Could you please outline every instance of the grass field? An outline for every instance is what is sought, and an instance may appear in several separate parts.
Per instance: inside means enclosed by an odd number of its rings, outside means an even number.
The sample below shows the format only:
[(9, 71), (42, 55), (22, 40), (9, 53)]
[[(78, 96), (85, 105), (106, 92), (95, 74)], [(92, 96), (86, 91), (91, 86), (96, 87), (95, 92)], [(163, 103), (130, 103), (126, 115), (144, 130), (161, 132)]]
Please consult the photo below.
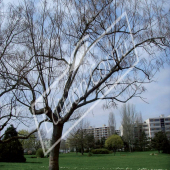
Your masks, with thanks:
[[(170, 155), (166, 154), (160, 154), (152, 156), (149, 154), (154, 152), (135, 152), (133, 153), (117, 153), (115, 157), (114, 154), (98, 155), (94, 155), (90, 157), (88, 157), (86, 153), (84, 156), (79, 155), (81, 154), (76, 155), (76, 153), (60, 154), (60, 169), (62, 170), (66, 169), (75, 170), (96, 170), (103, 169), (101, 170), (108, 169), (106, 170), (120, 169), (124, 170), (129, 168), (129, 170), (137, 170), (146, 168), (148, 170), (156, 170), (160, 169), (165, 170), (165, 169), (170, 170)], [(39, 170), (48, 169), (48, 163), (49, 159), (47, 158), (31, 158), (31, 156), (26, 156), (27, 160), (26, 163), (8, 163), (0, 162), (0, 169), (5, 170)]]

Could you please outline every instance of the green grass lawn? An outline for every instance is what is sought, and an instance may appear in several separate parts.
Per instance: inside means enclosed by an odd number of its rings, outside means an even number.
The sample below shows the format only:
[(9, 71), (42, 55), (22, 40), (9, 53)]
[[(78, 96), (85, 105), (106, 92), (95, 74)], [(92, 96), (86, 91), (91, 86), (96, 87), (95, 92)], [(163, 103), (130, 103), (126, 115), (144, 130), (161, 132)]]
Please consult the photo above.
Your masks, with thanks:
[[(76, 153), (60, 154), (60, 169), (81, 170), (85, 169), (88, 170), (109, 169), (107, 170), (116, 169), (125, 169), (129, 168), (135, 170), (144, 168), (155, 170), (165, 169), (170, 170), (170, 155), (166, 154), (160, 154), (152, 156), (150, 155), (151, 151), (149, 152), (143, 152), (123, 153), (117, 153), (115, 157), (114, 154), (98, 155), (94, 155), (90, 157), (88, 157), (86, 153), (83, 157), (82, 155), (81, 157), (80, 152), (77, 156)], [(33, 170), (48, 169), (48, 163), (49, 159), (47, 158), (31, 158), (31, 156), (26, 156), (27, 160), (26, 163), (8, 163), (0, 162), (0, 169), (5, 170), (14, 170), (12, 169), (21, 170)]]

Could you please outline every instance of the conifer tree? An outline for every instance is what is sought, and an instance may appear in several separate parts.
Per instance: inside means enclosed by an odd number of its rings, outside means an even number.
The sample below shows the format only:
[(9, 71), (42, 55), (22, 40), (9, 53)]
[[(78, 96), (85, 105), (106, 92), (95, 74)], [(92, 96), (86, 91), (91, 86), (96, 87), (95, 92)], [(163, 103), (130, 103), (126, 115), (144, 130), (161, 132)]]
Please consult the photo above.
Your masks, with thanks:
[[(26, 160), (24, 156), (24, 154), (23, 150), (22, 145), (18, 139), (15, 139), (7, 143), (4, 143), (0, 144), (0, 162), (25, 162)], [(5, 134), (3, 140), (5, 140), (12, 137), (17, 136), (18, 136), (18, 134), (16, 130), (17, 129), (13, 127), (13, 125), (9, 126), (5, 132)]]

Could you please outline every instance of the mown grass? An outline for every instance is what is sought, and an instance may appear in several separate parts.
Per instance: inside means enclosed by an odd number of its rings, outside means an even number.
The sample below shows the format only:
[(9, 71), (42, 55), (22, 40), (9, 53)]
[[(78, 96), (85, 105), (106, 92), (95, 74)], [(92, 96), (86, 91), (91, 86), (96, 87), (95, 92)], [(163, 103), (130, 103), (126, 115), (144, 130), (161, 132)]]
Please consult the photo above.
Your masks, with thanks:
[[(159, 154), (153, 156), (149, 154), (153, 152), (134, 152), (132, 153), (117, 153), (115, 157), (114, 154), (98, 155), (94, 155), (90, 157), (86, 154), (83, 156), (79, 155), (81, 154), (76, 155), (76, 153), (60, 154), (60, 169), (64, 170), (65, 169), (76, 170), (74, 169), (81, 170), (91, 170), (106, 169), (110, 170), (117, 169), (128, 169), (134, 170), (146, 168), (150, 170), (156, 170), (161, 169), (166, 170), (164, 169), (170, 170), (170, 155), (166, 154)], [(49, 159), (47, 158), (31, 158), (31, 156), (26, 156), (27, 160), (26, 163), (8, 163), (0, 162), (0, 169), (5, 170), (33, 170), (48, 169)]]

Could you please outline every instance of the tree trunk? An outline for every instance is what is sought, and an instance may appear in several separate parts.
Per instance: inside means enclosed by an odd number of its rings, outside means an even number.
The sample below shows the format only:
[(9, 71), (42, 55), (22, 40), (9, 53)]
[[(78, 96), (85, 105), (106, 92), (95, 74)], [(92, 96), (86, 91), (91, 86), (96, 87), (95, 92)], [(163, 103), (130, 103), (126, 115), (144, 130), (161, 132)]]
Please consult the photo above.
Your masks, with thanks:
[(81, 153), (83, 156), (84, 150), (83, 144), (82, 143), (81, 148)]
[(129, 152), (131, 152), (131, 141), (129, 139)]
[[(59, 154), (60, 142), (51, 150), (50, 154), (49, 163), (49, 170), (59, 170)], [(53, 130), (52, 139), (51, 146), (57, 142), (61, 137), (62, 136), (63, 124), (59, 124), (57, 125), (53, 125)]]

